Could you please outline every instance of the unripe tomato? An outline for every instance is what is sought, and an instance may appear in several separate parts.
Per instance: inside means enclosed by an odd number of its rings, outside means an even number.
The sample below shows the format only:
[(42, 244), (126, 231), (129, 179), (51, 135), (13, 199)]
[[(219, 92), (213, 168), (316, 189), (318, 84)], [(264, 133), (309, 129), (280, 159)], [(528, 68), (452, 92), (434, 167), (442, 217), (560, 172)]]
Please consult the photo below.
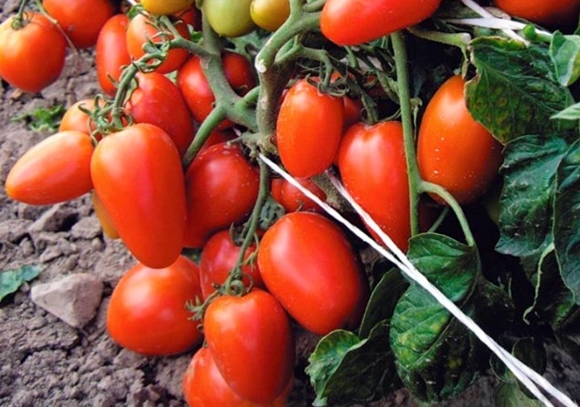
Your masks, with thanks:
[(177, 13), (181, 11), (187, 7), (189, 7), (193, 4), (194, 0), (166, 0), (162, 1), (158, 0), (141, 0), (140, 2), (144, 9), (149, 12), (156, 15), (169, 15)]
[(356, 328), (360, 322), (369, 293), (368, 283), (354, 251), (340, 228), (330, 220), (319, 214), (308, 212), (294, 212), (283, 216), (269, 229), (265, 232), (261, 240), (258, 252), (258, 264), (266, 287), (280, 302), (291, 316), (304, 328), (319, 335), (325, 335), (333, 330), (341, 328), (350, 329)]
[[(341, 177), (345, 187), (356, 201), (391, 238), (401, 250), (406, 251), (408, 246), (408, 240), (411, 236), (409, 187), (402, 126), (400, 122), (390, 121), (380, 123), (370, 126), (360, 123), (351, 126), (342, 139), (338, 155), (338, 165)], [(371, 232), (378, 241), (382, 242), (375, 234)]]
[(104, 234), (111, 239), (118, 239), (119, 236), (114, 225), (96, 192), (93, 190), (92, 196), (92, 200), (93, 208), (98, 219)]
[(185, 308), (188, 301), (195, 303), (197, 297), (201, 295), (197, 265), (186, 257), (180, 256), (166, 268), (152, 269), (139, 263), (127, 271), (114, 288), (107, 310), (107, 329), (112, 339), (121, 346), (137, 353), (154, 356), (172, 355), (182, 353), (192, 348), (202, 340), (202, 333), (197, 328), (197, 322), (190, 320), (193, 315)]
[(338, 45), (356, 45), (377, 39), (416, 24), (430, 17), (439, 7), (442, 0), (327, 0), (322, 10), (320, 23), (322, 34)]
[(343, 130), (344, 108), (342, 99), (326, 94), (321, 94), (315, 85), (309, 83), (306, 79), (302, 79), (293, 85), (286, 94), (279, 110), (276, 127), (276, 141), (282, 163), (288, 172), (295, 177), (305, 178), (320, 174), (332, 165), (337, 152)]
[(14, 17), (6, 19), (0, 26), (0, 77), (13, 86), (27, 92), (35, 93), (40, 91), (57, 80), (64, 68), (67, 45), (66, 40), (59, 28), (53, 24), (43, 15), (39, 13), (25, 13), (23, 27), (16, 30), (12, 28)]
[(509, 14), (541, 25), (545, 25), (551, 28), (565, 28), (573, 24), (578, 24), (580, 9), (580, 2), (576, 0), (494, 0), (494, 5)]
[(205, 314), (203, 324), (206, 342), (217, 367), (228, 386), (244, 399), (257, 403), (272, 403), (283, 393), (293, 373), (295, 356), (295, 346), (289, 318), (280, 303), (270, 294), (263, 290), (255, 289), (241, 297), (226, 295), (216, 298), (208, 307)]
[(127, 49), (127, 35), (126, 33), (129, 22), (129, 18), (124, 14), (117, 14), (109, 19), (102, 28), (97, 39), (95, 53), (97, 74), (99, 83), (104, 92), (111, 96), (115, 96), (117, 88), (116, 84), (119, 80), (122, 73), (122, 68), (131, 64), (131, 58)]
[(256, 27), (251, 17), (250, 9), (252, 0), (239, 0), (235, 1), (225, 0), (204, 0), (202, 6), (203, 13), (213, 30), (221, 36), (228, 37), (237, 37), (245, 35), (253, 31)]
[[(440, 185), (449, 191), (459, 203), (463, 204), (473, 201), (482, 195), (496, 178), (502, 161), (502, 146), (483, 126), (474, 120), (467, 108), (464, 95), (465, 81), (459, 76), (453, 76), (442, 85), (428, 103), (420, 125), (417, 146), (417, 157), (422, 179)], [(439, 197), (433, 196), (437, 201), (442, 202)]]
[(71, 200), (89, 192), (93, 187), (90, 172), (90, 164), (94, 149), (92, 141), (86, 133), (75, 131), (63, 131), (50, 136), (31, 148), (17, 161), (8, 174), (5, 185), (7, 195), (13, 199), (22, 202), (35, 205), (48, 205)]
[(252, 0), (251, 7), (251, 16), (253, 21), (260, 27), (268, 31), (273, 32), (275, 31), (286, 21), (290, 14), (290, 4), (289, 0)]
[(42, 4), (48, 13), (57, 21), (76, 48), (87, 48), (95, 45), (100, 31), (108, 19), (114, 15), (116, 10), (113, 4), (110, 0), (43, 0)]

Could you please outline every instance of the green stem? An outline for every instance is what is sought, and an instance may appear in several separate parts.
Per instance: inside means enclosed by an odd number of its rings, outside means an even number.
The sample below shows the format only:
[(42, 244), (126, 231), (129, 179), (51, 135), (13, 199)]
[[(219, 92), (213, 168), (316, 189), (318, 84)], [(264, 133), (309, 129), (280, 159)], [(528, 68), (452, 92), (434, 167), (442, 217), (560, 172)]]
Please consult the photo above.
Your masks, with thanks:
[(184, 169), (188, 168), (213, 130), (226, 118), (226, 111), (218, 104), (210, 113), (200, 126), (196, 133), (196, 135), (192, 142), (189, 146), (182, 160), (182, 165)]
[(399, 31), (391, 35), (392, 43), (394, 51), (397, 76), (398, 89), (404, 138), (405, 153), (407, 162), (409, 185), (411, 234), (415, 235), (419, 233), (418, 202), (419, 202), (419, 185), (421, 181), (416, 154), (412, 112), (410, 100), (407, 52), (403, 36)]

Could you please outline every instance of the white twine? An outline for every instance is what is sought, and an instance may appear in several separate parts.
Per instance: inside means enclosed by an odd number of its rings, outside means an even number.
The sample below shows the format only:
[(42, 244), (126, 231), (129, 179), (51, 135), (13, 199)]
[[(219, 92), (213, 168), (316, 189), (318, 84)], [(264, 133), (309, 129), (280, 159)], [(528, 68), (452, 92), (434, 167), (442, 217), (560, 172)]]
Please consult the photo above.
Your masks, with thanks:
[(407, 257), (381, 229), (376, 223), (353, 199), (336, 177), (329, 175), (331, 181), (338, 191), (353, 207), (363, 220), (381, 239), (389, 250), (379, 244), (370, 236), (349, 222), (336, 210), (300, 184), (290, 175), (264, 155), (260, 154), (259, 158), (274, 171), (280, 175), (316, 203), (332, 217), (346, 227), (358, 237), (398, 267), (403, 272), (427, 291), (456, 318), (477, 336), (510, 370), (519, 381), (539, 400), (545, 405), (553, 407), (553, 405), (538, 388), (536, 383), (562, 404), (567, 407), (577, 407), (577, 404), (566, 395), (557, 389), (542, 376), (524, 364), (504, 349), (481, 329), (471, 318), (466, 315), (438, 289), (429, 282), (426, 277), (415, 268)]
[[(488, 19), (494, 19), (501, 20), (494, 16), (484, 8), (474, 1), (472, 0), (460, 0), (464, 5), (482, 17)], [(501, 28), (504, 33), (508, 36), (513, 39), (521, 42), (528, 43), (528, 41), (523, 38), (516, 33), (510, 28)]]

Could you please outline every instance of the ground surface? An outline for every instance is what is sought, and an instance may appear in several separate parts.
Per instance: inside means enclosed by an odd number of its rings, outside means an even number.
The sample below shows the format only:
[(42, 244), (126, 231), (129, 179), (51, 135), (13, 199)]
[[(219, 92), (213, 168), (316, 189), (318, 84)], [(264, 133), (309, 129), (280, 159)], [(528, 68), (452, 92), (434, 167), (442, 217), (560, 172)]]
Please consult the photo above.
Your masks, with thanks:
[[(104, 282), (103, 298), (95, 318), (82, 329), (75, 329), (37, 306), (30, 300), (30, 286), (26, 285), (0, 303), (0, 406), (62, 406), (182, 406), (181, 378), (192, 354), (162, 358), (147, 358), (122, 349), (110, 340), (105, 330), (105, 318), (108, 300), (113, 287), (126, 269), (134, 263), (121, 243), (104, 238), (87, 196), (55, 207), (33, 207), (9, 200), (1, 187), (0, 192), (0, 271), (14, 269), (24, 265), (40, 265), (42, 273), (31, 285), (54, 281), (75, 273), (91, 273)], [(18, 114), (61, 104), (67, 107), (77, 100), (93, 96), (99, 91), (90, 52), (83, 52), (79, 55), (69, 55), (65, 71), (60, 80), (38, 95), (24, 94), (6, 86), (0, 87), (0, 185), (4, 184), (7, 173), (18, 157), (48, 134), (29, 131), (24, 123), (10, 121)], [(553, 359), (551, 377), (579, 398), (580, 375), (572, 362), (559, 354)], [(488, 406), (493, 404), (491, 380), (482, 380), (449, 406)], [(309, 405), (313, 398), (303, 371), (305, 362), (303, 356), (297, 369), (297, 385), (289, 403), (294, 406)], [(405, 391), (400, 391), (373, 406), (415, 406)], [(298, 340), (300, 354), (307, 355), (314, 342), (307, 334), (300, 334)], [(17, 8), (17, 1), (7, 0), (0, 7), (2, 20)]]

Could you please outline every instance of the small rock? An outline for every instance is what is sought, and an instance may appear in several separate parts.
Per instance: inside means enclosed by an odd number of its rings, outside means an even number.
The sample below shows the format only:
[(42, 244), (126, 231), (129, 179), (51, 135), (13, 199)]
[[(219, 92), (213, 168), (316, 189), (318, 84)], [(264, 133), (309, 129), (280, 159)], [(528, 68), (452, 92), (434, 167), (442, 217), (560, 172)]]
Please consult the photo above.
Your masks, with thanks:
[(54, 205), (54, 206), (45, 211), (35, 222), (30, 225), (29, 232), (39, 232), (43, 231), (48, 232), (56, 232), (68, 229), (67, 225), (77, 216), (72, 209), (58, 205)]
[(95, 315), (101, 300), (103, 288), (103, 284), (101, 280), (91, 274), (83, 273), (71, 275), (60, 280), (43, 284), (37, 284), (32, 287), (31, 294), (31, 298), (34, 303), (73, 327), (80, 328), (87, 324)]
[(79, 239), (91, 240), (97, 237), (101, 234), (101, 228), (98, 219), (95, 217), (87, 217), (80, 220), (71, 228), (71, 232), (73, 237)]

